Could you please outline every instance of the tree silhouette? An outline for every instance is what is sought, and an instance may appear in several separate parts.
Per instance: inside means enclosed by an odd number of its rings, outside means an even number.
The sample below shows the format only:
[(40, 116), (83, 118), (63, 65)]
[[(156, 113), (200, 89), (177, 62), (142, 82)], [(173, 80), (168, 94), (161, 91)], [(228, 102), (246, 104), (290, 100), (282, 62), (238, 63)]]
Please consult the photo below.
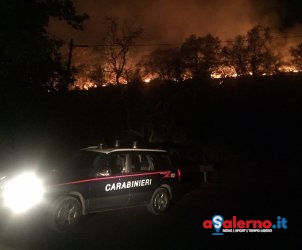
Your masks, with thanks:
[(290, 49), (290, 53), (292, 57), (292, 60), (291, 61), (296, 68), (297, 70), (301, 71), (302, 69), (302, 43), (299, 44), (295, 47), (291, 47)]
[(224, 59), (224, 64), (228, 66), (232, 66), (235, 68), (237, 75), (246, 75), (251, 74), (255, 76), (266, 74), (273, 74), (277, 72), (279, 67), (281, 63), (281, 56), (273, 50), (272, 38), (270, 29), (266, 27), (262, 27), (261, 25), (257, 25), (248, 31), (245, 36), (241, 35), (236, 36), (235, 38), (227, 42), (226, 46), (223, 48), (222, 52)]
[(255, 76), (260, 75), (264, 73), (273, 73), (277, 67), (279, 56), (275, 54), (272, 49), (272, 38), (271, 31), (268, 27), (263, 27), (260, 25), (258, 25), (253, 28), (249, 30), (246, 36), (247, 42), (247, 58), (250, 72)]
[(207, 77), (205, 78), (210, 78), (212, 71), (216, 69), (220, 65), (221, 42), (218, 37), (214, 37), (210, 34), (205, 35), (207, 36), (201, 37), (197, 37), (196, 35), (192, 35), (188, 38), (186, 40), (181, 47), (182, 56), (187, 69), (191, 72), (193, 78), (197, 79)]
[(105, 22), (107, 27), (105, 41), (108, 46), (106, 46), (105, 51), (107, 59), (107, 71), (114, 75), (116, 85), (117, 84), (121, 84), (121, 78), (125, 76), (125, 71), (127, 68), (127, 57), (131, 46), (136, 39), (142, 34), (143, 30), (137, 25), (136, 20), (126, 20), (122, 21), (117, 18), (113, 17), (108, 17)]
[(238, 75), (247, 75), (248, 73), (248, 61), (247, 42), (245, 36), (238, 35), (232, 40), (228, 41), (226, 46), (223, 48), (222, 53), (224, 57), (224, 63), (228, 66), (232, 66), (234, 67), (237, 74)]
[(183, 76), (182, 75), (184, 71), (184, 66), (182, 61), (181, 54), (179, 48), (170, 48), (166, 49), (158, 49), (153, 51), (148, 55), (141, 60), (138, 65), (144, 69), (143, 75), (152, 74), (150, 75), (155, 76), (161, 80), (168, 81), (174, 81), (179, 82), (183, 80)]
[(53, 38), (47, 31), (48, 24), (51, 18), (56, 18), (65, 21), (75, 29), (81, 29), (83, 21), (89, 17), (86, 14), (78, 15), (71, 0), (46, 0), (42, 1), (34, 0), (4, 0), (0, 2), (0, 27), (1, 31), (0, 38), (0, 71), (3, 83), (7, 85), (24, 86), (34, 88), (47, 86), (48, 88), (63, 81), (66, 74), (66, 68), (63, 67), (59, 50), (63, 42), (59, 39)]
[(91, 80), (98, 86), (102, 86), (104, 82), (104, 72), (103, 68), (99, 65), (96, 65), (89, 73), (88, 75)]

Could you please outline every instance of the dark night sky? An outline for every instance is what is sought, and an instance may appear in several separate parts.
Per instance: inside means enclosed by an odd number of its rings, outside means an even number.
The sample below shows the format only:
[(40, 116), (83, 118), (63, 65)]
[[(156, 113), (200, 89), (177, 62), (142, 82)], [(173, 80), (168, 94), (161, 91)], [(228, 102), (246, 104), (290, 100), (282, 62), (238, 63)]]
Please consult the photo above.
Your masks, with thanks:
[[(160, 43), (172, 43), (181, 44), (190, 34), (196, 34), (201, 36), (210, 33), (224, 40), (232, 38), (239, 34), (245, 34), (249, 29), (258, 24), (269, 26), (277, 30), (281, 30), (282, 34), (302, 34), (302, 16), (300, 12), (302, 4), (302, 0), (194, 0), (126, 0), (75, 0), (75, 5), (79, 13), (86, 12), (91, 18), (84, 24), (84, 31), (74, 31), (66, 25), (57, 21), (51, 22), (50, 27), (50, 32), (67, 41), (73, 38), (77, 44), (96, 44), (101, 43), (104, 36), (103, 25), (103, 21), (106, 16), (117, 16), (121, 18), (130, 18), (137, 17), (139, 23), (144, 30), (144, 32), (140, 42), (153, 44)], [(280, 41), (280, 45), (289, 47), (301, 41), (296, 39), (288, 39), (285, 41)]]

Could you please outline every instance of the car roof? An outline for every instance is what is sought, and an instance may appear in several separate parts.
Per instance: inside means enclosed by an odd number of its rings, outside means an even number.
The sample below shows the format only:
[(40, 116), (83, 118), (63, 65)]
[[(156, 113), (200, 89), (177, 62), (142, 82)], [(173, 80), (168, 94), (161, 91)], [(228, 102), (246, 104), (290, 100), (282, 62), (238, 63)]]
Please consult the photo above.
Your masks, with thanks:
[(115, 152), (123, 152), (127, 151), (127, 152), (131, 151), (136, 152), (143, 152), (141, 151), (148, 152), (156, 152), (167, 153), (167, 151), (166, 150), (158, 149), (139, 148), (134, 148), (128, 147), (124, 148), (110, 147), (106, 148), (97, 146), (89, 146), (91, 147), (84, 148), (81, 150), (103, 153), (107, 154)]

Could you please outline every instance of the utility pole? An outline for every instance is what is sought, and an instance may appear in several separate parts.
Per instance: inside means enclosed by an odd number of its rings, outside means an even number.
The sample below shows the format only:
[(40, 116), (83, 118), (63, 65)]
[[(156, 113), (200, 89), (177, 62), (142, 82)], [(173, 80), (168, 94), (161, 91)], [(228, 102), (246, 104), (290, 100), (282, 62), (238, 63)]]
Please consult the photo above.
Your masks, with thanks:
[(65, 76), (64, 78), (60, 89), (64, 92), (67, 92), (68, 90), (68, 86), (71, 82), (71, 78), (72, 74), (71, 69), (72, 57), (73, 49), (74, 45), (73, 38), (71, 38), (69, 44), (68, 58), (66, 68), (66, 73), (64, 74)]
[(73, 38), (71, 38), (69, 45), (69, 51), (68, 56), (67, 69), (70, 75), (71, 71), (70, 73), (71, 69), (72, 55), (74, 45)]

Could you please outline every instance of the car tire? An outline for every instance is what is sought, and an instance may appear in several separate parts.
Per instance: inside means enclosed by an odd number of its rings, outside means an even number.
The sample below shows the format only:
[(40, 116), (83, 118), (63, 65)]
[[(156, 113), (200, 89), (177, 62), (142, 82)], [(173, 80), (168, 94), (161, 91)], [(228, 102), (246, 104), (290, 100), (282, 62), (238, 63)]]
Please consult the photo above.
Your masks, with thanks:
[(62, 196), (53, 202), (53, 204), (50, 208), (47, 214), (47, 223), (50, 228), (51, 229), (58, 232), (65, 232), (70, 230), (79, 223), (81, 217), (82, 211), (82, 207), (79, 201), (79, 200), (74, 197), (68, 196)]
[(151, 198), (147, 206), (148, 211), (153, 214), (157, 215), (161, 215), (162, 214), (169, 208), (170, 204), (170, 195), (168, 191), (164, 188), (160, 188), (156, 189)]

